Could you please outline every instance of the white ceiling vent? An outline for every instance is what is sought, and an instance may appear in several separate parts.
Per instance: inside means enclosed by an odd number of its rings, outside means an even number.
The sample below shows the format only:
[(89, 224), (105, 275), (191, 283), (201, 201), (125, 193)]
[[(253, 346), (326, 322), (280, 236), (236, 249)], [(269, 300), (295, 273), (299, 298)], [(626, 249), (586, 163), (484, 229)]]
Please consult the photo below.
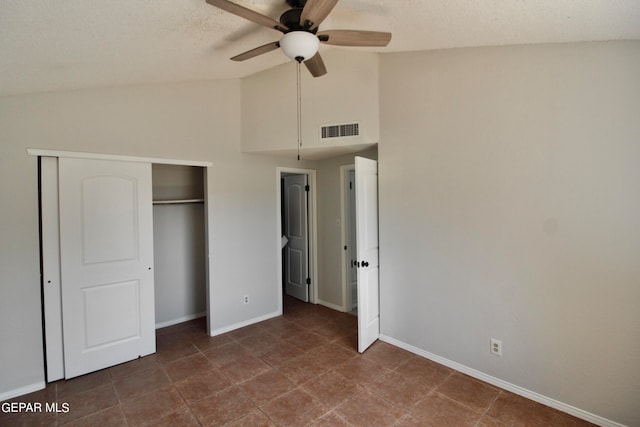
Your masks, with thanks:
[(321, 139), (323, 140), (327, 139), (340, 138), (356, 137), (360, 135), (359, 123), (356, 122), (354, 123), (331, 125), (321, 126)]

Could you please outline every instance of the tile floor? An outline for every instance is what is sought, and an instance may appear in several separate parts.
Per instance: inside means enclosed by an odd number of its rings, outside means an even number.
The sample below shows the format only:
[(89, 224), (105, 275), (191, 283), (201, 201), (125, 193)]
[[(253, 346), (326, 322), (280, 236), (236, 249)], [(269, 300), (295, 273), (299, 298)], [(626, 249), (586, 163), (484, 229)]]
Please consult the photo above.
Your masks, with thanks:
[(356, 351), (356, 320), (353, 316), (286, 298), (285, 315), (216, 337), (206, 336), (204, 318), (158, 330), (156, 354), (71, 380), (52, 383), (46, 389), (12, 400), (21, 402), (55, 402), (69, 405), (68, 413), (7, 414), (0, 412), (0, 425), (16, 426), (55, 425), (78, 426), (345, 426), (580, 426), (588, 423), (484, 383), (385, 343), (377, 342), (361, 356)]

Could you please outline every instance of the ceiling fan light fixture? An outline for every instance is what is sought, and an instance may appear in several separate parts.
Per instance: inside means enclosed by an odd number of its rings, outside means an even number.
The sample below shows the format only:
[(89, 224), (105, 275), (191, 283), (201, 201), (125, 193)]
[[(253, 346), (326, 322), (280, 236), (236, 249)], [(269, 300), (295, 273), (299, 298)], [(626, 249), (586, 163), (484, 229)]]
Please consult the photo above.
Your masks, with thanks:
[(315, 34), (305, 31), (292, 31), (287, 33), (280, 39), (279, 44), (282, 50), (286, 56), (299, 62), (301, 62), (312, 58), (317, 53), (320, 43), (318, 38)]

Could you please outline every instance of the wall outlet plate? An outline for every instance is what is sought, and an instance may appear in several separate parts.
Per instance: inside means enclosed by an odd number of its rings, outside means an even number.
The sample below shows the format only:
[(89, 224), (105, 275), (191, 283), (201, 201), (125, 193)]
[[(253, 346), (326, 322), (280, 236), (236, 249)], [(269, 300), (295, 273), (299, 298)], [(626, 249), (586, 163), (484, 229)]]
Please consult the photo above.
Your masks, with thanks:
[(502, 356), (502, 342), (499, 340), (492, 338), (490, 341), (490, 348), (491, 354), (498, 356)]

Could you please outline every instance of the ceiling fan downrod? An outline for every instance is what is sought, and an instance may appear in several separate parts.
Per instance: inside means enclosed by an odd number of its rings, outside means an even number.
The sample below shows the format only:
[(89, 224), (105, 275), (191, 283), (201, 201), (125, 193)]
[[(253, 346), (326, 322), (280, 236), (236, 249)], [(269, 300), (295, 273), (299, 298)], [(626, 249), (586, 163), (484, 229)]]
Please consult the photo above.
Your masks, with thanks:
[(297, 61), (296, 65), (297, 71), (297, 160), (300, 161), (300, 151), (302, 144), (301, 136), (302, 136), (302, 126), (301, 95), (301, 78), (300, 69), (302, 61)]

